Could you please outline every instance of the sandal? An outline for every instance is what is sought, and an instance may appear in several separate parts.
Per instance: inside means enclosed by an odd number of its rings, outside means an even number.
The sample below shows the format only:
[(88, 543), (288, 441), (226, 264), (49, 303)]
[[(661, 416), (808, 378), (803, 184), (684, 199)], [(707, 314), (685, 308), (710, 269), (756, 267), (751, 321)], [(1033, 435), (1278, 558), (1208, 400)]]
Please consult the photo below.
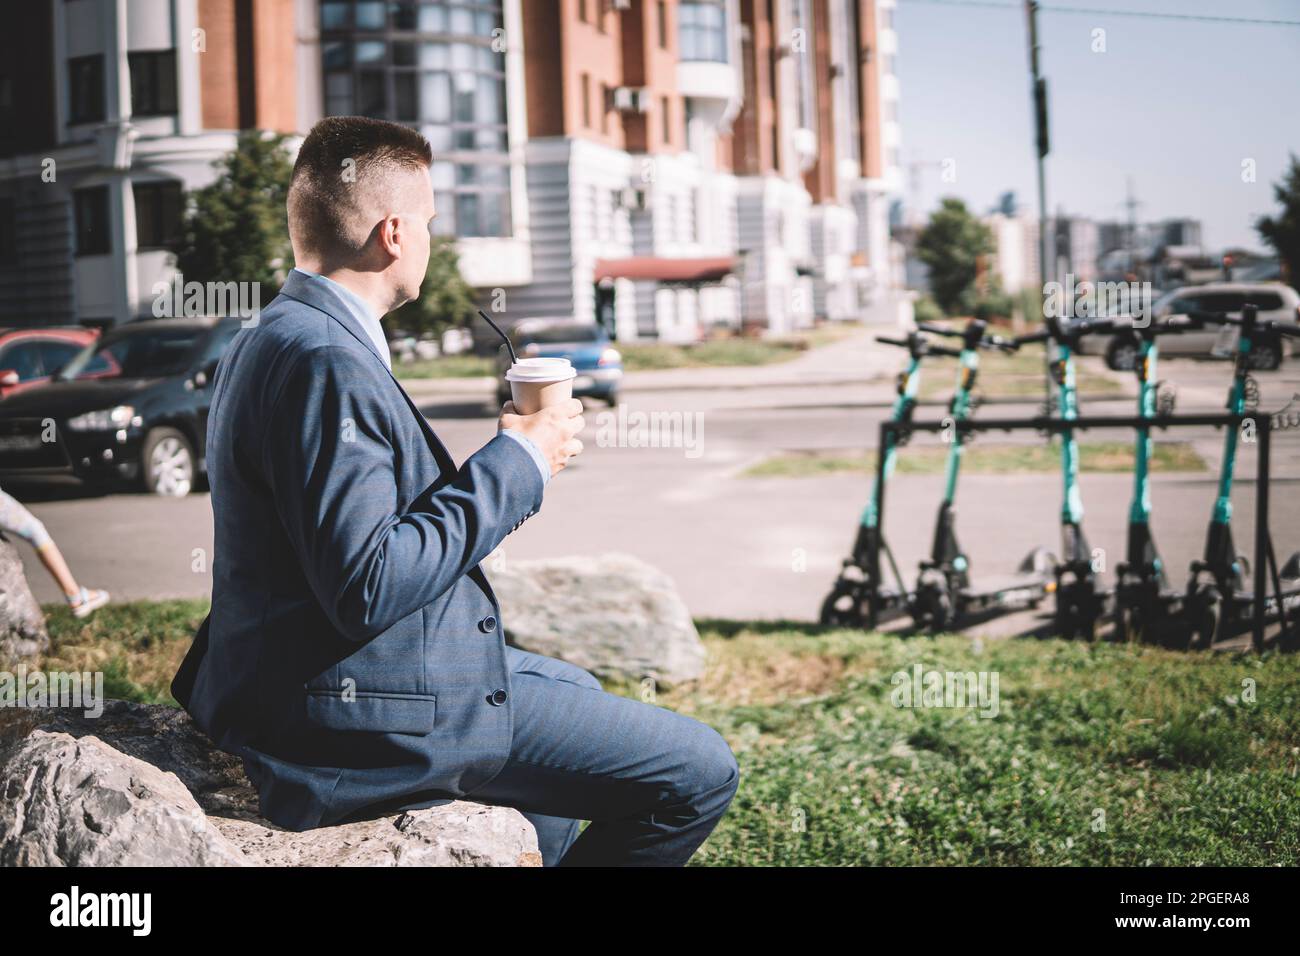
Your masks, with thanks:
[(68, 604), (76, 618), (86, 618), (96, 610), (109, 602), (110, 597), (107, 591), (103, 590), (90, 591), (83, 587), (75, 598), (71, 597), (67, 598)]

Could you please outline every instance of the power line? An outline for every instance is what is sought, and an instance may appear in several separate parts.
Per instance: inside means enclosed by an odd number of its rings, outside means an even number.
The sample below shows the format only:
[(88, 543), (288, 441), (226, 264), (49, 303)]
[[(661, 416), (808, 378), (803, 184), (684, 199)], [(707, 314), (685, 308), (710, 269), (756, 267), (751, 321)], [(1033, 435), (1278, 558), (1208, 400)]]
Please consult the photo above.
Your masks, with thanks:
[[(1225, 24), (1287, 26), (1300, 26), (1300, 20), (1289, 20), (1141, 11), (1042, 5), (1039, 9), (1042, 13), (1125, 17)], [(974, 8), (1020, 10), (1019, 4), (986, 0), (901, 0), (900, 5), (927, 4)]]

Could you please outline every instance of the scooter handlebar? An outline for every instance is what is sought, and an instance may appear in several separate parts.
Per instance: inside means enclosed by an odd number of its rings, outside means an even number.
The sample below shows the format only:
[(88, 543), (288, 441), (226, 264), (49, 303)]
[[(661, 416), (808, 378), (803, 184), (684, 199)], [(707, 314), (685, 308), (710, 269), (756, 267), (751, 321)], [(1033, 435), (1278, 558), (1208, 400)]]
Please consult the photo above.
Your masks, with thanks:
[[(961, 351), (932, 343), (922, 338), (920, 351), (924, 354), (952, 357), (959, 357)], [(875, 336), (874, 340), (879, 343), (904, 348), (911, 350), (913, 346), (912, 341), (888, 336)]]
[(965, 336), (965, 331), (960, 329), (955, 329), (937, 325), (930, 323), (917, 323), (918, 330), (932, 334), (943, 336), (960, 338)]
[[(1197, 312), (1186, 313), (1189, 318), (1199, 324), (1203, 323), (1223, 325), (1230, 325), (1240, 327), (1245, 324), (1243, 316), (1234, 316), (1223, 313)], [(1254, 323), (1256, 328), (1262, 331), (1274, 332), (1291, 337), (1300, 337), (1300, 326), (1280, 323), (1272, 320), (1258, 320)], [(1246, 308), (1255, 308), (1248, 304)]]
[(1043, 330), (1038, 332), (1028, 333), (1019, 336), (1014, 340), (1020, 345), (1029, 344), (1048, 341), (1053, 338), (1053, 333), (1049, 330)]
[(979, 341), (979, 346), (984, 349), (997, 350), (1007, 352), (1014, 352), (1019, 349), (1020, 343), (1018, 339), (1010, 339), (996, 335), (986, 335)]

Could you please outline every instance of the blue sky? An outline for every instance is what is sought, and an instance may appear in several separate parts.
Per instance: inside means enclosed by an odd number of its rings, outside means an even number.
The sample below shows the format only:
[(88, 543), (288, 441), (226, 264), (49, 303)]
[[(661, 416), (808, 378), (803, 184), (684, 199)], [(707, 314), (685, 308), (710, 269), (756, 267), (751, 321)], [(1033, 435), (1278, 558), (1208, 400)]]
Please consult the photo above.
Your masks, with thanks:
[[(1052, 6), (1300, 20), (1300, 0), (1045, 0), (1039, 20), (1042, 71), (1049, 81), (1052, 151), (1047, 160), (1048, 207), (1100, 219), (1123, 218), (1126, 178), (1132, 176), (1140, 221), (1183, 215), (1202, 219), (1205, 246), (1213, 251), (1229, 245), (1262, 248), (1251, 224), (1259, 214), (1276, 210), (1271, 190), (1293, 152), (1300, 154), (1300, 26), (1228, 24), (1050, 12)], [(920, 167), (919, 205), (927, 211), (944, 195), (959, 195), (977, 212), (986, 212), (1004, 191), (1015, 190), (1018, 201), (1036, 213), (1036, 187), (1024, 15), (1020, 2), (1005, 9), (898, 0), (901, 161), (933, 163), (955, 159), (956, 182), (944, 183), (936, 166)], [(1256, 160), (1256, 182), (1242, 182), (1242, 159)], [(1094, 29), (1105, 29), (1106, 52), (1092, 52)], [(915, 199), (909, 183), (905, 200)]]

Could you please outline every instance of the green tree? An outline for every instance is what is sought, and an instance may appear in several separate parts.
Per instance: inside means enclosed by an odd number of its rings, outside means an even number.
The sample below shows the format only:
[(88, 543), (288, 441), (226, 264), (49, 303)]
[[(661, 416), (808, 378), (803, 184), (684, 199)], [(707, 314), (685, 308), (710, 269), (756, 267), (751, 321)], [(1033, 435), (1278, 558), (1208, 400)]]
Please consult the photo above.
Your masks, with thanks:
[(1292, 153), (1289, 167), (1279, 183), (1274, 184), (1275, 199), (1282, 205), (1282, 211), (1277, 217), (1263, 216), (1256, 221), (1255, 228), (1263, 240), (1275, 250), (1283, 266), (1285, 279), (1294, 287), (1300, 290), (1300, 160)]
[(462, 277), (459, 267), (459, 255), (453, 238), (442, 236), (432, 239), (428, 265), (418, 298), (402, 306), (392, 314), (392, 326), (414, 334), (428, 333), (436, 335), (447, 329), (470, 325), (476, 313), (472, 287)]
[(960, 199), (950, 197), (942, 200), (940, 208), (934, 212), (918, 239), (917, 255), (928, 268), (931, 291), (935, 302), (949, 315), (968, 313), (976, 301), (975, 284), (978, 274), (980, 257), (993, 252), (995, 248), (991, 231), (971, 215)]
[(258, 282), (261, 287), (261, 300), (265, 305), (278, 291), (292, 262), (285, 207), (293, 163), (285, 144), (286, 136), (252, 130), (240, 132), (235, 149), (214, 164), (219, 174), (212, 184), (190, 193), (176, 264), (187, 282)]

